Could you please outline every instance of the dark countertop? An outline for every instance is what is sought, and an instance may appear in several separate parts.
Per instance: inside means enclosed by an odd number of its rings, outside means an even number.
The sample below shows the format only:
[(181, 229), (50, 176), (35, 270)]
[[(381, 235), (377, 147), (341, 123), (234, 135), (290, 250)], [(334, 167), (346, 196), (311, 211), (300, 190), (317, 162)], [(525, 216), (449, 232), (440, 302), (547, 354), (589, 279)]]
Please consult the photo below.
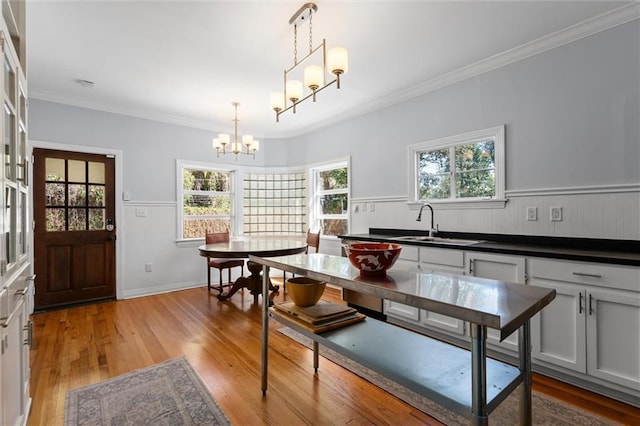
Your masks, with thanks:
[(351, 234), (338, 236), (343, 240), (384, 241), (407, 245), (412, 245), (424, 247), (434, 247), (468, 251), (474, 251), (560, 259), (624, 265), (640, 266), (640, 241), (634, 240), (617, 240), (582, 238), (552, 237), (504, 234), (467, 233), (439, 231), (437, 237), (471, 240), (477, 240), (478, 243), (462, 245), (434, 242), (400, 240), (396, 237), (428, 235), (426, 231), (402, 229), (370, 228), (369, 234)]

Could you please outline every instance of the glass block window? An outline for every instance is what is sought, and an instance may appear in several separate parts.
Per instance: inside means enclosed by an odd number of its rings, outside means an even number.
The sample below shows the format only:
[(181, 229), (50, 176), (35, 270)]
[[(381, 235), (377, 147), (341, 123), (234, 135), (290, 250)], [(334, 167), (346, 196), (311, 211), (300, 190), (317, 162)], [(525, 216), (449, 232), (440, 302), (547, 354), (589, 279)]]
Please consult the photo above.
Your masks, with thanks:
[(306, 175), (303, 171), (291, 173), (249, 173), (245, 174), (243, 185), (243, 228), (244, 234), (282, 235), (301, 234), (306, 233), (308, 228), (307, 211), (307, 194)]

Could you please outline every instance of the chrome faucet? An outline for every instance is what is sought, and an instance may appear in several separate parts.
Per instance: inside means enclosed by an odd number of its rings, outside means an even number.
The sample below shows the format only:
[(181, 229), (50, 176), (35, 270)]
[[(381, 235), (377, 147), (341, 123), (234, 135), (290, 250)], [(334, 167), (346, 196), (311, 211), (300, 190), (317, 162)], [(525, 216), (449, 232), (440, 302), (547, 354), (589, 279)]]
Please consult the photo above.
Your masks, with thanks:
[(431, 225), (429, 231), (429, 237), (433, 237), (436, 230), (434, 228), (434, 211), (432, 207), (429, 203), (423, 203), (421, 207), (417, 218), (416, 221), (420, 222), (422, 219), (422, 214), (424, 207), (428, 207), (431, 212)]

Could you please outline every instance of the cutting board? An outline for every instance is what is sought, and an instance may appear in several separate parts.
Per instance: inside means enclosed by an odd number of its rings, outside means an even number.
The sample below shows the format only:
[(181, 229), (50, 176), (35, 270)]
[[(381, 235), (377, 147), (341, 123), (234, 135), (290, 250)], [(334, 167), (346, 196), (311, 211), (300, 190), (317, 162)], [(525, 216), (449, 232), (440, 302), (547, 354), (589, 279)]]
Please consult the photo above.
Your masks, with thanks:
[(292, 302), (287, 302), (275, 305), (276, 309), (310, 324), (320, 324), (357, 313), (355, 309), (348, 306), (321, 300), (315, 305), (307, 307), (301, 307), (296, 305)]
[(319, 324), (311, 324), (299, 319), (299, 318), (273, 308), (268, 308), (276, 320), (280, 317), (292, 322), (305, 329), (313, 333), (320, 333), (363, 321), (366, 317), (365, 315), (357, 312), (349, 314), (346, 316), (341, 317)]

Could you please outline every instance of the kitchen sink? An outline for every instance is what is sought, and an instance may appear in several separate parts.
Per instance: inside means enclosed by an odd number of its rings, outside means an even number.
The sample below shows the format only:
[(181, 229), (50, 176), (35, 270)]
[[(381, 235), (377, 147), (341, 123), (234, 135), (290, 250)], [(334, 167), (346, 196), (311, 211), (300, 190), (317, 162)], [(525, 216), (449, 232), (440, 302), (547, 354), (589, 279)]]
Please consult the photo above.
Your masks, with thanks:
[(451, 238), (433, 237), (421, 235), (419, 236), (408, 236), (394, 237), (394, 240), (401, 241), (410, 241), (417, 242), (434, 243), (456, 245), (470, 245), (475, 244), (481, 242), (480, 240), (472, 240)]

